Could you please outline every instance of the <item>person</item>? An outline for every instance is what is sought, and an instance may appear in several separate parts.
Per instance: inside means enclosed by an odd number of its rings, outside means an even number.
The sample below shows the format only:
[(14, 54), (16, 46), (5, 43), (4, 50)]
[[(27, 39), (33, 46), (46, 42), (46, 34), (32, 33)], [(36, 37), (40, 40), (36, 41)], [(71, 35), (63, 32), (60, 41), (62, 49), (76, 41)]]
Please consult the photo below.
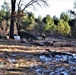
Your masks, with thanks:
[(42, 34), (42, 39), (43, 41), (46, 37), (45, 34)]

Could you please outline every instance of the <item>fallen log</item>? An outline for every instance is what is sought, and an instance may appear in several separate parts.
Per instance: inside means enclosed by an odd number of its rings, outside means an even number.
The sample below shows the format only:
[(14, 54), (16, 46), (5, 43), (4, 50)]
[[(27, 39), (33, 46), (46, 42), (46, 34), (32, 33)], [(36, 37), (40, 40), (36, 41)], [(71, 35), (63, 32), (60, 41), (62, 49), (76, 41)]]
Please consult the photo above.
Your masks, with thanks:
[(49, 49), (44, 49), (49, 52), (50, 52), (53, 57), (56, 55), (66, 55), (74, 57), (72, 53), (64, 52), (59, 52), (55, 50), (53, 50), (53, 51)]
[(39, 40), (36, 36), (26, 31), (22, 30), (18, 32), (20, 33), (19, 34), (20, 38), (26, 38), (28, 41), (28, 39), (35, 40)]
[(61, 45), (61, 47), (72, 47), (74, 45), (68, 44), (63, 44), (65, 45)]
[(44, 46), (44, 43), (36, 42), (30, 42), (30, 44), (40, 46)]
[(41, 46), (53, 46), (54, 43), (58, 41), (44, 41), (42, 42), (30, 42), (30, 44)]

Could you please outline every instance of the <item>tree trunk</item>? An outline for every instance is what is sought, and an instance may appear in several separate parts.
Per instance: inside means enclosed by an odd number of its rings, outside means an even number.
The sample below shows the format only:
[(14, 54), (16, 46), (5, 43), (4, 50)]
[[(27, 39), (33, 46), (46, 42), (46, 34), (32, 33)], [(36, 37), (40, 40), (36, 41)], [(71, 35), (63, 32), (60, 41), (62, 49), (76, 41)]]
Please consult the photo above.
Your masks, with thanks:
[(11, 0), (11, 17), (10, 30), (10, 35), (9, 35), (11, 39), (14, 39), (14, 27), (15, 15), (15, 8), (16, 0)]
[(20, 23), (16, 23), (18, 35), (19, 35), (20, 37), (19, 32), (21, 29), (20, 25), (18, 24)]

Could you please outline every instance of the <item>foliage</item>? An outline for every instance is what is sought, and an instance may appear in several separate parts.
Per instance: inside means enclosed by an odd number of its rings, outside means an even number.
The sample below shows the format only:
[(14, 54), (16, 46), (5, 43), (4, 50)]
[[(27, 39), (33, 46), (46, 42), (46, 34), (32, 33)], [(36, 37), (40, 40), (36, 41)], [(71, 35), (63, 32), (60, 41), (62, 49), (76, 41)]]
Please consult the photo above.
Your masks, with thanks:
[(60, 19), (57, 27), (58, 34), (62, 34), (65, 27), (64, 26), (64, 20), (62, 19)]
[(72, 36), (76, 38), (76, 24), (72, 29), (72, 30), (71, 33), (72, 31)]
[(35, 19), (35, 24), (34, 31), (37, 33), (35, 34), (40, 34), (41, 35), (44, 31), (44, 24), (42, 20), (42, 18), (39, 14), (38, 18)]
[(70, 19), (69, 15), (63, 12), (62, 12), (60, 16), (60, 19), (63, 19), (65, 21), (69, 21)]
[(4, 11), (10, 12), (10, 7), (8, 2), (4, 1), (3, 5), (1, 5), (1, 8), (5, 10)]
[(33, 13), (32, 12), (27, 15), (23, 16), (21, 20), (23, 25), (23, 27), (22, 28), (26, 30), (29, 30), (30, 31), (34, 29), (35, 22), (35, 18)]
[(69, 22), (68, 22), (72, 29), (76, 24), (76, 18), (74, 19), (70, 19)]
[(26, 30), (26, 27), (27, 29), (29, 22), (28, 24), (29, 20), (28, 22), (28, 16), (26, 15), (21, 18), (22, 25), (22, 29)]
[(33, 30), (34, 28), (35, 22), (35, 18), (33, 13), (29, 13), (28, 16), (28, 22), (29, 22), (27, 30)]
[[(17, 7), (18, 10), (16, 12), (15, 8), (16, 8), (17, 5), (14, 4), (17, 4), (16, 1), (17, 0), (11, 0), (11, 5), (15, 7), (11, 7), (13, 8), (11, 9), (12, 11), (12, 15), (11, 15), (10, 10), (9, 4), (5, 1), (4, 0), (4, 4), (1, 6), (0, 15), (0, 24), (1, 30), (4, 30), (4, 26), (6, 25), (2, 24), (2, 21), (5, 23), (3, 20), (6, 20), (7, 23), (9, 19), (10, 20), (11, 19), (10, 32), (11, 30), (10, 34), (13, 34), (13, 30), (12, 30), (14, 26), (14, 24), (16, 24), (17, 22), (19, 29), (23, 29), (31, 32), (34, 33), (39, 34), (37, 33), (41, 34), (45, 32), (49, 32), (50, 34), (53, 33), (51, 34), (57, 33), (57, 34), (66, 36), (70, 33), (73, 35), (71, 36), (75, 36), (76, 28), (76, 20), (74, 17), (73, 19), (71, 18), (70, 17), (67, 13), (62, 12), (60, 15), (60, 18), (58, 18), (55, 16), (54, 15), (52, 19), (51, 17), (48, 13), (46, 16), (47, 17), (42, 18), (40, 14), (37, 19), (36, 17), (35, 19), (34, 13), (25, 11), (28, 10), (25, 8), (31, 7), (35, 8), (35, 4), (39, 4), (37, 5), (42, 6), (42, 5), (43, 2), (46, 6), (47, 4), (45, 0), (32, 0), (24, 1), (26, 2), (24, 7), (23, 5), (25, 4), (21, 2), (23, 1), (21, 0), (19, 0), (18, 5), (18, 9)], [(10, 16), (10, 15), (12, 16), (11, 18)], [(40, 3), (41, 1), (42, 3)], [(14, 9), (13, 11), (12, 9)]]
[(69, 34), (71, 30), (71, 28), (68, 23), (69, 22), (67, 22), (62, 19), (60, 19), (57, 27), (58, 34), (64, 35), (65, 36)]
[(4, 18), (5, 20), (6, 12), (4, 10), (0, 10), (0, 20), (1, 22)]
[(8, 2), (4, 1), (4, 3), (1, 7), (1, 11), (2, 15), (0, 15), (4, 18), (3, 19), (9, 20), (10, 18), (10, 7)]
[(71, 27), (69, 26), (68, 22), (64, 22), (64, 26), (65, 26), (63, 33), (64, 36), (68, 35), (71, 31)]
[(72, 36), (75, 37), (76, 37), (76, 18), (71, 20), (70, 25), (72, 30), (71, 31)]
[(54, 24), (57, 25), (59, 21), (59, 19), (55, 16), (53, 16)]
[(53, 19), (49, 16), (51, 15), (46, 15), (45, 20), (45, 24), (44, 29), (45, 31), (50, 30), (51, 30), (51, 29), (54, 24)]

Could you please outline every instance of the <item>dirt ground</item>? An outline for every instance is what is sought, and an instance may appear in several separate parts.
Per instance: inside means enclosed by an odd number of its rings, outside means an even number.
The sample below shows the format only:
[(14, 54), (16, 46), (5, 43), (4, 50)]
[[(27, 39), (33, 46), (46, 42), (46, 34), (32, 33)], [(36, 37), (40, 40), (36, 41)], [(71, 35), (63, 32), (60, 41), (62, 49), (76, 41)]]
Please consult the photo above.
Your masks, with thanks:
[[(0, 75), (55, 75), (57, 72), (57, 75), (76, 75), (76, 58), (73, 63), (74, 64), (70, 63), (73, 62), (70, 60), (71, 62), (70, 62), (63, 60), (60, 58), (60, 60), (57, 60), (56, 57), (53, 57), (50, 52), (46, 51), (49, 49), (51, 51), (66, 52), (73, 53), (71, 54), (76, 54), (76, 41), (71, 39), (67, 40), (68, 39), (63, 40), (59, 39), (61, 40), (57, 39), (51, 39), (53, 42), (53, 40), (57, 40), (56, 44), (55, 42), (53, 46), (41, 46), (29, 44), (29, 43), (30, 42), (20, 43), (20, 41), (16, 40), (5, 40), (0, 39)], [(68, 47), (64, 46), (65, 44), (70, 44), (72, 45)], [(62, 44), (63, 46), (61, 46)], [(66, 67), (66, 71), (65, 70)], [(63, 73), (64, 71), (65, 73)], [(66, 72), (67, 74), (65, 74)]]

